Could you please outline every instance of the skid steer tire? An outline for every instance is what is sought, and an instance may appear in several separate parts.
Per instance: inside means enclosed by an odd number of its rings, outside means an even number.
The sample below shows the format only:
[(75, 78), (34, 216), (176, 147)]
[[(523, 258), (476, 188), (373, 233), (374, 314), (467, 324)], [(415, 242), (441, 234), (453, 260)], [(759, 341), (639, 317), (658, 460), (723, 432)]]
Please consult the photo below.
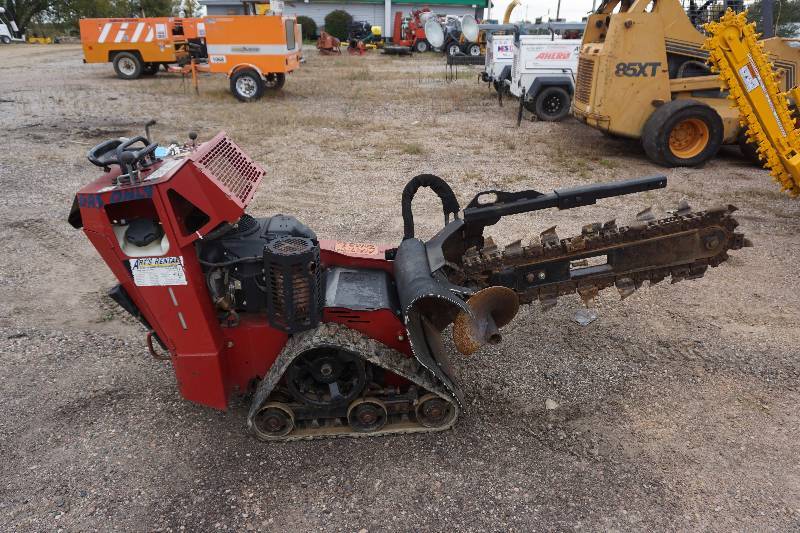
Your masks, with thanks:
[(116, 74), (120, 79), (131, 80), (137, 79), (142, 75), (144, 68), (143, 62), (141, 60), (138, 55), (130, 52), (119, 52), (114, 56), (113, 65)]
[(430, 50), (430, 46), (427, 40), (419, 40), (414, 44), (414, 48), (416, 52), (422, 53), (426, 52)]
[(258, 100), (263, 96), (265, 89), (264, 81), (258, 72), (252, 69), (247, 68), (236, 71), (230, 78), (230, 90), (237, 99), (243, 102), (252, 102)]
[(541, 90), (533, 102), (533, 111), (529, 108), (540, 120), (552, 122), (562, 120), (570, 113), (571, 101), (569, 93), (563, 87), (551, 86)]
[(743, 127), (738, 134), (738, 143), (741, 153), (747, 160), (760, 167), (763, 167), (763, 161), (758, 153), (757, 147), (752, 143), (747, 141), (746, 127)]
[(667, 103), (657, 108), (647, 121), (643, 129), (641, 141), (645, 152), (652, 161), (666, 167), (694, 167), (701, 166), (716, 155), (722, 145), (724, 132), (722, 120), (716, 111), (707, 105), (691, 99), (679, 99)]

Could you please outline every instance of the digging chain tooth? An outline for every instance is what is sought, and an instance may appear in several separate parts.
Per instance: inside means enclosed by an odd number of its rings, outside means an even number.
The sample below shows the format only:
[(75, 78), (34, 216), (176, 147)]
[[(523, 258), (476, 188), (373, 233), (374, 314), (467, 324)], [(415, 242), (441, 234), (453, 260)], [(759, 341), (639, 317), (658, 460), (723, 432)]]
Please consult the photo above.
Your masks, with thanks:
[(653, 212), (653, 208), (654, 207), (650, 206), (645, 209), (637, 213), (636, 220), (642, 222), (646, 222), (651, 221), (655, 219)]
[(584, 285), (578, 287), (577, 291), (581, 299), (586, 307), (590, 307), (590, 306), (593, 301), (597, 296), (599, 292), (599, 288), (594, 285)]
[(557, 305), (558, 296), (558, 292), (552, 293), (554, 292), (542, 293), (540, 291), (539, 297), (540, 307), (543, 312), (545, 312), (551, 309)]
[(556, 246), (561, 242), (556, 232), (556, 226), (554, 225), (541, 233), (540, 236), (541, 241), (544, 247), (552, 247)]
[(602, 225), (598, 222), (587, 224), (582, 227), (581, 232), (583, 236), (590, 236), (597, 233), (602, 229)]
[(542, 254), (543, 246), (541, 239), (537, 234), (531, 237), (527, 250), (528, 250), (532, 257), (540, 256)]
[(633, 280), (629, 277), (622, 277), (616, 280), (615, 285), (620, 295), (621, 300), (623, 300), (635, 292), (637, 288)]
[(587, 245), (586, 239), (582, 235), (566, 239), (564, 241), (567, 252), (572, 253), (586, 249)]
[(484, 242), (484, 245), (480, 253), (487, 261), (492, 261), (500, 259), (502, 254), (494, 242), (491, 236), (487, 236)]
[(516, 240), (505, 247), (503, 252), (503, 256), (511, 258), (521, 256), (523, 252), (523, 248), (520, 240)]

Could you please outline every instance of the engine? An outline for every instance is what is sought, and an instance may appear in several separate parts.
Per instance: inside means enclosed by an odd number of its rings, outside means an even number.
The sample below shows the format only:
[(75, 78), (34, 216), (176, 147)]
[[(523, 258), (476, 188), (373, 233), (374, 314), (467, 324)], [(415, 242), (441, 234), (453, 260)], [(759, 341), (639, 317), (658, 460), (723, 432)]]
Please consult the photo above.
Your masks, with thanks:
[(320, 322), (322, 311), (322, 273), (319, 242), (313, 231), (293, 217), (284, 215), (257, 219), (245, 213), (226, 233), (213, 240), (201, 241), (198, 245), (198, 255), (212, 300), (219, 311), (234, 320), (242, 312), (253, 313), (266, 312), (270, 325), (287, 333), (294, 333), (315, 327)]

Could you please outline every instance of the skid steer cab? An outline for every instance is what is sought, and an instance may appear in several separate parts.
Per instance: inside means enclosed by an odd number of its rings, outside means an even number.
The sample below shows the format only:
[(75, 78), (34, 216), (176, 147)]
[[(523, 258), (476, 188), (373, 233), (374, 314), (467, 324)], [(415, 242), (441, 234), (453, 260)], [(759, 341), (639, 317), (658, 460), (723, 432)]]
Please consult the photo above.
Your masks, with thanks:
[[(598, 199), (665, 187), (667, 178), (657, 176), (541, 193), (533, 190), (510, 193), (495, 190), (479, 193), (463, 210), (447, 182), (428, 173), (411, 178), (401, 195), (404, 235), (397, 247), (319, 239), (312, 229), (288, 214), (254, 217), (245, 212), (266, 172), (222, 132), (199, 146), (193, 133), (184, 145), (160, 146), (148, 136), (112, 139), (89, 150), (88, 160), (104, 172), (76, 194), (68, 221), (83, 231), (119, 281), (108, 295), (146, 327), (148, 349), (154, 357), (171, 361), (182, 397), (203, 405), (225, 410), (232, 395), (248, 394), (252, 398), (247, 420), (250, 431), (262, 440), (285, 440), (347, 435), (407, 433), (444, 430), (454, 424), (465, 402), (441, 334), (451, 323), (454, 345), (465, 356), (502, 340), (501, 329), (513, 319), (520, 304), (539, 300), (545, 309), (554, 306), (557, 296), (576, 293), (588, 301), (601, 289), (616, 286), (625, 297), (647, 281), (695, 279), (727, 258), (727, 251), (744, 245), (727, 208), (698, 213), (683, 205), (679, 214), (627, 228), (613, 223), (587, 225), (581, 235), (559, 240), (552, 227), (523, 245), (519, 240), (502, 249), (482, 233), (505, 216), (550, 208), (571, 209), (595, 203)], [(412, 204), (416, 192), (430, 187), (442, 202), (443, 228), (426, 242), (416, 237)]]

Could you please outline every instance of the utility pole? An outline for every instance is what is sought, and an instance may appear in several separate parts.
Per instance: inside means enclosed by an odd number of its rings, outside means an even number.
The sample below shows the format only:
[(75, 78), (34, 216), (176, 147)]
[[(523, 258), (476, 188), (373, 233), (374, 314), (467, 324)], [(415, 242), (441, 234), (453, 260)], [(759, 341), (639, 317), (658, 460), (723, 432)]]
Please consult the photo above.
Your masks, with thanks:
[(560, 20), (560, 8), (561, 0), (558, 0), (557, 6), (556, 19), (557, 21)]
[(774, 4), (773, 0), (762, 0), (763, 36), (765, 38), (775, 37), (774, 19), (773, 17), (774, 9), (773, 11)]

